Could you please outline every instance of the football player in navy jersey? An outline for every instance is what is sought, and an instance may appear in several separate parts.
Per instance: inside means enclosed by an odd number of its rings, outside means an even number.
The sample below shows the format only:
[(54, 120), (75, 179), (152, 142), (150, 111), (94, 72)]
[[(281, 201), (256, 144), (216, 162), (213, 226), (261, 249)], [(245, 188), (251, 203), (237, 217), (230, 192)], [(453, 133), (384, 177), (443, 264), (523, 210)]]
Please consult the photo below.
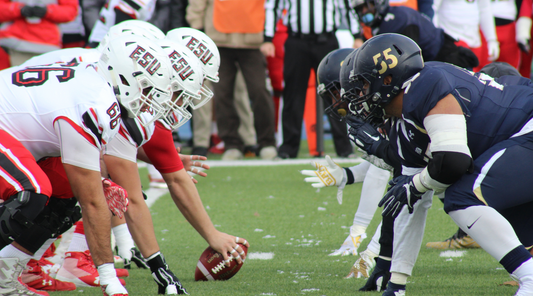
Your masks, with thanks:
[(389, 0), (352, 0), (351, 3), (357, 14), (360, 21), (365, 25), (371, 28), (373, 36), (386, 33), (398, 33), (410, 37), (419, 45), (422, 50), (424, 60), (429, 61), (440, 61), (450, 63), (462, 67), (471, 69), (478, 66), (479, 62), (474, 53), (468, 48), (456, 46), (453, 38), (445, 33), (442, 29), (436, 28), (429, 18), (423, 15), (419, 12), (409, 7), (401, 6), (389, 6)]
[[(406, 123), (422, 133), (408, 135), (411, 143), (420, 143), (419, 148), (431, 141), (429, 163), (418, 173), (411, 175), (402, 174), (391, 181), (391, 187), (379, 204), (384, 207), (383, 215), (395, 217), (404, 209), (412, 212), (417, 201), (427, 192), (444, 193), (444, 209), (459, 227), (470, 235), (514, 277), (518, 279), (520, 286), (515, 295), (521, 296), (533, 294), (533, 259), (524, 246), (533, 246), (533, 235), (530, 230), (533, 218), (530, 214), (533, 210), (533, 199), (526, 179), (533, 171), (533, 89), (525, 85), (504, 85), (488, 76), (477, 76), (473, 73), (449, 64), (434, 62), (424, 63), (420, 48), (413, 40), (398, 34), (381, 34), (367, 41), (358, 51), (350, 79), (359, 95), (350, 104), (350, 109), (365, 121), (379, 122), (389, 118), (402, 119)], [(405, 285), (391, 286), (390, 282), (387, 291), (405, 291)], [(426, 151), (414, 149), (415, 154), (422, 155)], [(390, 135), (391, 143), (397, 141)]]

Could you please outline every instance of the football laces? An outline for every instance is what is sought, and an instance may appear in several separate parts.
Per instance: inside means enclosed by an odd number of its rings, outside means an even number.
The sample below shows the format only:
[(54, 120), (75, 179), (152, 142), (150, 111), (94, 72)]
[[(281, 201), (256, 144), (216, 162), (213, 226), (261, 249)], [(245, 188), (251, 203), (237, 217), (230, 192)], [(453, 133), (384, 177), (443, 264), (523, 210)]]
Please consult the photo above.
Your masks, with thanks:
[(225, 262), (223, 261), (221, 262), (213, 268), (212, 267), (212, 272), (213, 274), (217, 274), (220, 271), (225, 267)]

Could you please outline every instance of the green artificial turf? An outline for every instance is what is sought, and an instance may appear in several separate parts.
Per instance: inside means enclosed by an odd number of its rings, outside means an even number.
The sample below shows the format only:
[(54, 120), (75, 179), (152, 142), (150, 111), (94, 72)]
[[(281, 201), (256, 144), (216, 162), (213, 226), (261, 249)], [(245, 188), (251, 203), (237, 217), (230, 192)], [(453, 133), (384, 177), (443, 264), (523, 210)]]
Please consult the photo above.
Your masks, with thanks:
[[(340, 246), (348, 234), (360, 198), (361, 183), (345, 188), (343, 205), (338, 205), (336, 198), (336, 188), (316, 189), (304, 182), (299, 170), (312, 169), (311, 165), (281, 165), (256, 167), (215, 167), (208, 171), (208, 178), (200, 178), (197, 186), (207, 211), (216, 227), (221, 231), (247, 239), (250, 243), (249, 254), (273, 254), (272, 260), (248, 259), (236, 276), (225, 282), (194, 282), (194, 273), (197, 261), (207, 244), (188, 223), (175, 206), (169, 195), (162, 196), (151, 208), (155, 231), (162, 252), (166, 257), (168, 264), (192, 295), (381, 295), (381, 292), (359, 292), (358, 289), (364, 285), (365, 279), (344, 279), (357, 256), (329, 257), (329, 253)], [(429, 211), (425, 234), (419, 258), (408, 283), (407, 292), (408, 296), (429, 295), (513, 295), (517, 288), (499, 285), (510, 279), (506, 271), (491, 257), (480, 249), (466, 251), (463, 257), (450, 258), (440, 257), (441, 251), (424, 248), (426, 242), (442, 240), (452, 235), (457, 228), (443, 210), (442, 203), (435, 197), (433, 205)], [(156, 295), (156, 285), (148, 271), (134, 267), (126, 281), (130, 295)], [(72, 292), (55, 292), (50, 295), (103, 295), (97, 288), (80, 288)], [(368, 237), (363, 243), (359, 250), (364, 250), (380, 220), (380, 213), (378, 209), (367, 231)], [(144, 168), (141, 172), (143, 183), (147, 184)]]

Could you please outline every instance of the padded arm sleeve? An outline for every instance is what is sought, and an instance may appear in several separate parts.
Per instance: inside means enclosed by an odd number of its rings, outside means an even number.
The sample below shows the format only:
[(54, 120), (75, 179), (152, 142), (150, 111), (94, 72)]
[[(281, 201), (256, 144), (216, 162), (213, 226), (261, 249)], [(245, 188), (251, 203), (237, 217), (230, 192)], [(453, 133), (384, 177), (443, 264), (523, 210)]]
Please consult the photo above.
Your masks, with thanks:
[(116, 135), (105, 147), (104, 154), (113, 156), (133, 162), (136, 162), (137, 148), (135, 145), (126, 139), (120, 134)]
[(81, 128), (77, 129), (68, 122), (66, 120), (58, 119), (54, 124), (55, 131), (59, 139), (62, 162), (89, 170), (100, 171), (100, 152), (99, 148), (89, 141), (88, 138), (83, 135), (84, 132)]

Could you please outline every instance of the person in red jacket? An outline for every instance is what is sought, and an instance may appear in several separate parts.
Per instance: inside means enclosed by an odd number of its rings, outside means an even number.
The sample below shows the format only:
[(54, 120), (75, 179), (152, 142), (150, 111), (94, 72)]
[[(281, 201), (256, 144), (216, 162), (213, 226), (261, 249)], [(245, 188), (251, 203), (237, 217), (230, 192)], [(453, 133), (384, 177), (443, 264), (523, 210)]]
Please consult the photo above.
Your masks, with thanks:
[(0, 0), (0, 23), (4, 23), (0, 29), (0, 46), (6, 48), (10, 58), (10, 65), (13, 66), (19, 65), (33, 56), (61, 48), (61, 33), (57, 24), (68, 22), (74, 20), (78, 13), (78, 7), (79, 5), (77, 0), (42, 0), (30, 2), (25, 0), (15, 2), (10, 0)]

